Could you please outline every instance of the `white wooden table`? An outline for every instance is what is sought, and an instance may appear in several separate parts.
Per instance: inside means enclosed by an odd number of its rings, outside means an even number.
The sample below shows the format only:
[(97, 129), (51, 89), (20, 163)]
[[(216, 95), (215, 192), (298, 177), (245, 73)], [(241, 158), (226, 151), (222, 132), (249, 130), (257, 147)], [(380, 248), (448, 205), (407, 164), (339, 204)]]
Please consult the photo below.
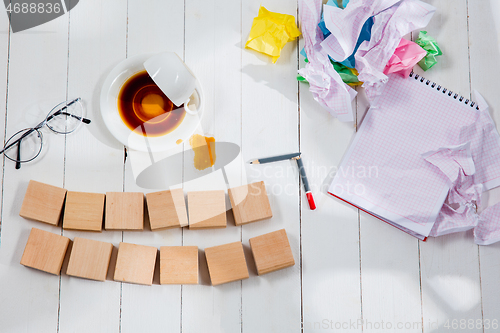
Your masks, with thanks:
[[(306, 84), (296, 82), (296, 70), (304, 64), (298, 53), (302, 43), (288, 43), (274, 66), (266, 56), (242, 48), (261, 3), (272, 11), (297, 15), (297, 1), (225, 0), (82, 0), (69, 14), (25, 32), (11, 33), (5, 13), (0, 16), (0, 125), (2, 138), (36, 122), (39, 115), (32, 112), (41, 101), (63, 101), (68, 96), (82, 96), (92, 124), (67, 137), (47, 133), (44, 156), (16, 171), (11, 161), (3, 161), (0, 266), (0, 333), (11, 332), (324, 332), (498, 332), (500, 313), (500, 244), (483, 247), (475, 245), (470, 231), (421, 242), (325, 194), (327, 172), (338, 165), (355, 132), (355, 124), (339, 123), (313, 100)], [(286, 162), (266, 171), (247, 164), (248, 179), (266, 181), (274, 217), (270, 220), (240, 227), (230, 225), (224, 230), (170, 230), (159, 232), (105, 232), (98, 234), (64, 231), (66, 237), (78, 236), (111, 242), (116, 246), (121, 241), (157, 246), (185, 244), (206, 247), (241, 240), (249, 258), (248, 238), (286, 227), (296, 263), (294, 267), (260, 277), (249, 259), (250, 279), (214, 287), (210, 286), (206, 264), (201, 261), (201, 285), (165, 285), (141, 286), (107, 281), (102, 283), (43, 273), (18, 264), (31, 227), (60, 233), (62, 229), (22, 219), (18, 214), (30, 178), (76, 191), (151, 191), (137, 186), (130, 170), (130, 159), (124, 160), (124, 148), (110, 137), (99, 118), (99, 89), (106, 75), (118, 62), (133, 55), (168, 50), (177, 52), (198, 76), (206, 92), (206, 112), (202, 121), (204, 130), (218, 140), (238, 143), (245, 160), (301, 150), (319, 209), (310, 211), (293, 164)], [(438, 9), (427, 30), (438, 40), (445, 55), (424, 76), (464, 95), (478, 89), (491, 105), (493, 119), (500, 123), (500, 95), (498, 91), (500, 48), (500, 0), (435, 0), (430, 2)], [(367, 104), (361, 93), (354, 103), (359, 119), (367, 109)], [(487, 195), (485, 205), (500, 201), (498, 191)]]

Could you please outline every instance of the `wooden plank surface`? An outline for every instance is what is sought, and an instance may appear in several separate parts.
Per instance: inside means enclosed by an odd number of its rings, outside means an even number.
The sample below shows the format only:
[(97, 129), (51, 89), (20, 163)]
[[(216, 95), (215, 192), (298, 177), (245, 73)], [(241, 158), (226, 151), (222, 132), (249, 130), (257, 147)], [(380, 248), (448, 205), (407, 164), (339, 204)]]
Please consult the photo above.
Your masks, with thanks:
[[(481, 320), (482, 316), (478, 253), (478, 246), (474, 244), (472, 232), (467, 232), (442, 236), (437, 238), (430, 238), (425, 242), (419, 242), (420, 256), (422, 299), (422, 314), (424, 323), (435, 322), (439, 323), (440, 330), (444, 330), (447, 322), (451, 324), (455, 319), (459, 322), (465, 320)], [(433, 68), (425, 73), (417, 67), (416, 72), (437, 83), (470, 99), (469, 49), (467, 0), (456, 1), (450, 0), (447, 1), (428, 1), (439, 9), (427, 28), (429, 34), (437, 39), (444, 54)], [(466, 330), (470, 332), (479, 332), (483, 329), (474, 327)], [(433, 328), (424, 326), (424, 332), (432, 332)]]
[[(125, 58), (125, 37), (122, 31), (126, 29), (126, 8), (123, 1), (110, 1), (82, 2), (70, 12), (70, 27), (67, 92), (68, 96), (81, 98), (91, 123), (68, 136), (66, 142), (65, 187), (73, 191), (104, 193), (114, 191), (121, 191), (123, 187), (123, 147), (114, 143), (106, 129), (101, 117), (99, 103), (100, 87), (107, 74), (115, 64)], [(79, 321), (79, 329), (83, 331), (104, 332), (118, 332), (120, 316), (120, 284), (112, 281), (112, 275), (103, 283), (63, 275), (61, 279), (59, 332), (67, 332), (75, 329), (75, 321), (82, 313), (82, 309), (87, 309), (87, 315), (94, 320)], [(64, 235), (71, 238), (80, 237), (114, 244), (116, 250), (121, 239), (121, 233), (105, 232), (99, 234), (86, 232), (64, 230)], [(115, 13), (107, 18), (109, 12)]]
[[(422, 332), (422, 324), (420, 286), (419, 255), (418, 240), (373, 216), (359, 210), (360, 259), (362, 312), (362, 326), (363, 332), (376, 332), (385, 327), (391, 326), (395, 332)], [(363, 91), (358, 97), (357, 103), (358, 111), (357, 121), (359, 126), (369, 106), (369, 104)], [(368, 174), (368, 177), (378, 177), (378, 171)], [(380, 166), (367, 165), (366, 169), (377, 168)], [(406, 36), (406, 39), (412, 38), (410, 34)], [(387, 326), (382, 326), (384, 322)]]
[[(103, 193), (123, 190), (123, 147), (112, 139), (106, 129), (101, 117), (99, 104), (100, 88), (108, 72), (120, 61), (125, 58), (126, 5), (122, 1), (108, 1), (80, 2), (70, 13), (70, 26), (67, 95), (73, 97), (81, 97), (91, 124), (84, 126), (66, 138), (65, 187), (73, 191)], [(108, 280), (103, 283), (64, 275), (61, 277), (59, 332), (66, 332), (76, 330), (98, 332), (119, 332), (120, 318), (120, 284), (113, 281), (113, 274), (108, 274)], [(71, 238), (79, 237), (115, 244), (115, 253), (122, 236), (120, 232), (110, 232), (96, 233), (64, 230), (64, 235)], [(82, 321), (75, 321), (83, 314), (95, 319)]]
[[(6, 138), (6, 115), (8, 91), (8, 81), (7, 81), (9, 65), (10, 39), (11, 34), (9, 20), (7, 15), (5, 15), (0, 18), (0, 59), (0, 91), (2, 92), (0, 95), (0, 130), (3, 135), (2, 143), (2, 147), (8, 138)], [(2, 239), (1, 235), (2, 221), (3, 204), (4, 174), (5, 158), (2, 156), (2, 176), (0, 182), (2, 190), (0, 193), (0, 199), (2, 203), (0, 206), (0, 248)]]
[[(253, 0), (231, 1), (96, 0), (80, 2), (69, 14), (25, 32), (9, 33), (7, 15), (0, 15), (0, 125), (5, 138), (19, 129), (37, 124), (54, 104), (80, 95), (93, 123), (66, 137), (44, 131), (44, 153), (40, 158), (16, 171), (11, 161), (3, 161), (0, 266), (1, 295), (0, 316), (1, 332), (243, 332), (322, 332), (336, 323), (342, 332), (376, 332), (375, 322), (408, 323), (408, 327), (393, 332), (444, 332), (447, 324), (466, 322), (466, 332), (491, 332), (493, 321), (500, 316), (500, 293), (498, 287), (500, 245), (476, 247), (471, 232), (445, 236), (421, 242), (325, 194), (328, 184), (353, 136), (356, 124), (340, 123), (317, 105), (305, 84), (295, 82), (296, 69), (304, 65), (297, 53), (304, 42), (287, 44), (276, 64), (272, 64), (267, 56), (243, 48), (261, 3)], [(124, 166), (124, 148), (106, 131), (99, 112), (99, 90), (108, 72), (120, 61), (130, 56), (165, 51), (177, 51), (199, 79), (205, 92), (205, 114), (199, 131), (220, 141), (234, 142), (242, 148), (240, 156), (226, 172), (230, 184), (265, 180), (273, 218), (236, 227), (230, 210), (227, 214), (227, 227), (219, 230), (192, 230), (178, 228), (151, 232), (148, 224), (143, 232), (104, 231), (100, 234), (66, 230), (23, 219), (18, 214), (30, 178), (73, 191), (104, 193), (109, 191), (152, 192), (160, 190), (137, 185), (133, 167), (149, 159), (146, 155), (129, 152)], [(159, 254), (152, 286), (122, 284), (110, 280), (100, 282), (66, 276), (64, 270), (59, 277), (24, 267), (19, 263), (32, 226), (72, 238), (81, 237), (113, 243), (116, 250), (120, 241), (156, 247), (188, 245), (199, 246), (199, 285), (159, 285)], [(416, 72), (468, 97), (473, 89), (478, 89), (490, 104), (492, 117), (499, 122), (499, 96), (497, 92), (500, 22), (496, 14), (500, 9), (496, 1), (462, 0), (426, 0), (438, 9), (426, 30), (437, 39), (444, 53), (435, 67), (424, 73), (416, 66)], [(258, 277), (248, 242), (250, 238), (285, 228), (296, 264), (292, 267)], [(203, 251), (208, 247), (242, 241), (249, 270), (249, 279), (212, 287)], [(318, 209), (309, 211), (294, 161), (257, 166), (243, 165), (248, 160), (301, 150)], [(203, 179), (177, 185), (185, 192), (199, 190), (226, 190), (226, 205), (230, 208), (224, 176), (219, 169)], [(282, 0), (262, 4), (269, 10), (297, 16), (297, 3)], [(361, 89), (355, 104), (359, 124), (368, 106)], [(500, 201), (500, 189), (488, 192), (482, 208)], [(183, 167), (175, 169), (179, 180), (193, 162), (186, 156)]]
[[(128, 2), (127, 53), (128, 58), (142, 54), (169, 51), (175, 52), (182, 57), (184, 50), (184, 3), (180, 1), (173, 1), (152, 0), (146, 1), (134, 0)], [(128, 284), (123, 284), (121, 333), (141, 331), (154, 332), (180, 332), (181, 326), (181, 285), (159, 285), (159, 265), (156, 265), (153, 286), (144, 286)], [(131, 243), (158, 247), (159, 250), (161, 246), (182, 246), (182, 229), (178, 228), (153, 232), (148, 231), (150, 223), (146, 223), (146, 229), (143, 233), (129, 232), (123, 232), (123, 241)], [(158, 191), (138, 186), (131, 165), (141, 159), (149, 160), (149, 156), (135, 155), (129, 151), (125, 167), (125, 174), (124, 191), (140, 191), (145, 193)], [(183, 173), (180, 168), (175, 176), (179, 178)], [(159, 264), (159, 254), (156, 260)]]
[[(277, 62), (273, 64), (268, 56), (243, 48), (241, 69), (242, 73), (242, 147), (244, 158), (247, 162), (262, 157), (275, 156), (299, 151), (298, 85), (296, 81), (297, 59), (296, 41), (285, 45)], [(257, 276), (256, 266), (250, 265), (250, 278), (242, 282), (242, 332), (273, 331), (301, 332), (301, 266), (298, 264), (288, 269), (275, 272), (262, 276)], [(248, 239), (284, 228), (287, 234), (295, 261), (300, 263), (300, 227), (298, 170), (295, 161), (282, 161), (274, 163), (259, 165), (251, 165), (247, 167), (248, 182), (264, 181), (268, 192), (273, 218), (242, 226), (242, 241), (249, 253)], [(253, 20), (257, 15), (262, 3), (268, 10), (296, 16), (297, 11), (297, 2), (283, 1), (275, 1), (265, 4), (255, 0), (242, 1), (242, 43), (246, 43)]]
[[(500, 18), (497, 14), (500, 10), (500, 2), (494, 1), (480, 2), (476, 0), (468, 0), (469, 24), (469, 35), (470, 55), (471, 91), (478, 90), (486, 100), (489, 105), (490, 114), (499, 129), (500, 115), (500, 96), (496, 88), (496, 80), (500, 75), (500, 67), (492, 65), (500, 56)], [(497, 282), (500, 275), (500, 267), (497, 263), (500, 259), (500, 243), (487, 246), (479, 246), (479, 253), (482, 315), (484, 332), (492, 331), (492, 327), (500, 318), (500, 290)], [(500, 201), (500, 188), (489, 190), (483, 197), (482, 210), (486, 207), (496, 204)]]
[[(352, 123), (343, 123), (334, 118), (325, 110), (318, 107), (309, 90), (308, 85), (301, 83), (299, 87), (300, 93), (300, 147), (308, 178), (317, 207), (315, 211), (310, 210), (303, 190), (301, 187), (301, 214), (302, 252), (301, 264), (298, 259), (296, 265), (302, 264), (302, 274), (303, 322), (304, 332), (323, 332), (323, 320), (345, 323), (355, 322), (362, 318), (361, 305), (361, 294), (359, 224), (358, 210), (353, 207), (334, 198), (327, 194), (329, 183), (334, 175), (345, 151), (351, 141), (355, 129)], [(345, 332), (362, 332), (361, 326), (354, 326)], [(305, 66), (302, 55), (300, 58), (300, 68)], [(355, 100), (352, 108), (357, 109)], [(303, 47), (302, 39), (299, 48)]]
[[(204, 91), (205, 103), (204, 115), (201, 122), (202, 133), (210, 137), (214, 137), (216, 142), (232, 142), (241, 145), (241, 24), (241, 2), (226, 0), (210, 0), (206, 1), (185, 0), (185, 61), (199, 79)], [(183, 230), (183, 245), (200, 247), (200, 280), (198, 285), (186, 285), (182, 287), (182, 332), (196, 332), (203, 331), (209, 333), (241, 331), (241, 282), (237, 281), (211, 288), (206, 288), (211, 284), (204, 253), (205, 248), (233, 242), (241, 241), (241, 229), (234, 226), (233, 217), (227, 214), (227, 227), (223, 229)], [(184, 191), (221, 190), (226, 191), (226, 207), (230, 207), (227, 195), (227, 186), (220, 170), (206, 176), (184, 183)], [(184, 160), (185, 173), (192, 168), (194, 161), (187, 155)]]
[[(57, 186), (63, 187), (64, 171), (64, 136), (54, 134), (44, 129), (45, 152), (34, 161), (22, 166), (20, 170), (16, 170), (13, 163), (6, 161), (3, 175), (4, 187), (2, 218), (2, 240), (0, 254), (0, 279), (2, 287), (2, 301), (0, 307), (2, 330), (6, 332), (38, 331), (43, 332), (56, 332), (58, 323), (60, 277), (38, 271), (34, 271), (19, 264), (30, 230), (34, 227), (55, 233), (60, 233), (60, 228), (26, 220), (18, 216), (22, 201), (30, 179)], [(10, 42), (7, 105), (6, 115), (2, 112), (6, 120), (6, 136), (9, 137), (20, 129), (36, 125), (45, 118), (52, 107), (66, 99), (68, 35), (68, 16), (62, 16), (54, 20), (25, 32), (10, 33)], [(2, 14), (1, 19), (2, 36), (8, 33), (6, 15)]]

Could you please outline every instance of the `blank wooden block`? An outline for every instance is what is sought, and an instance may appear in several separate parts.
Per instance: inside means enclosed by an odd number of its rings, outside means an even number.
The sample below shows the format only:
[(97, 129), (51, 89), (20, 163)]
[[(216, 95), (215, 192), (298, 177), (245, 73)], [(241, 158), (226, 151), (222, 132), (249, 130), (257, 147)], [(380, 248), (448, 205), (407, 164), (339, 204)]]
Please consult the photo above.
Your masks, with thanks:
[(136, 192), (106, 192), (106, 199), (105, 224), (105, 229), (110, 230), (143, 230), (144, 226), (144, 194)]
[(152, 231), (178, 227), (183, 227), (188, 225), (188, 221), (183, 189), (173, 189), (173, 190), (150, 193), (146, 194), (147, 205), (148, 209), (150, 224)]
[(61, 188), (30, 180), (22, 205), (19, 215), (25, 218), (47, 223), (56, 226), (59, 224), (61, 214), (66, 194), (66, 189)]
[(62, 265), (70, 240), (69, 238), (42, 230), (36, 228), (32, 228), (20, 263), (25, 266), (30, 267), (47, 272), (52, 274), (59, 275), (61, 270)]
[(160, 284), (198, 284), (198, 246), (169, 246), (169, 247), (160, 247)]
[(66, 273), (67, 275), (101, 281), (105, 281), (112, 253), (113, 245), (109, 243), (93, 240), (75, 237), (72, 247), (69, 261)]
[(226, 214), (225, 195), (225, 191), (221, 190), (215, 191), (206, 191), (188, 192), (189, 225), (189, 229), (216, 228), (226, 228)]
[(229, 197), (233, 208), (232, 208), (235, 220), (235, 226), (267, 219), (272, 217), (272, 213), (264, 182), (261, 181), (250, 184), (232, 188), (228, 190)]
[(63, 222), (63, 229), (93, 231), (102, 232), (102, 226), (104, 209), (105, 195), (97, 193), (89, 193), (68, 191), (66, 197), (66, 201)]
[(249, 278), (249, 275), (243, 250), (242, 242), (231, 243), (208, 248), (205, 249), (205, 253), (212, 285), (217, 285), (234, 281), (245, 279)]
[(147, 285), (152, 285), (154, 271), (157, 253), (157, 248), (155, 247), (132, 244), (121, 242), (119, 246), (115, 271), (114, 276), (115, 281)]
[(292, 266), (295, 264), (294, 260), (285, 229), (282, 229), (277, 231), (273, 232), (249, 239), (249, 241), (259, 276), (260, 275), (264, 274)]

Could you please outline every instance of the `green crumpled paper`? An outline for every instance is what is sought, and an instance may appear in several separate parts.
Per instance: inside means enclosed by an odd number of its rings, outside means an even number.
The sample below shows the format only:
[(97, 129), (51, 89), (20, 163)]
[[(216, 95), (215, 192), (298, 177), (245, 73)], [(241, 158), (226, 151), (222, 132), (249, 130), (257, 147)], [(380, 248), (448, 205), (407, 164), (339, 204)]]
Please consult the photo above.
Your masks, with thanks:
[[(363, 84), (363, 82), (360, 82), (357, 77), (358, 73), (356, 69), (347, 67), (344, 65), (340, 63), (330, 60), (334, 68), (340, 76), (344, 83), (345, 83), (351, 86), (355, 86)], [(296, 80), (303, 82), (308, 82), (305, 78), (300, 75), (298, 75)], [(305, 62), (308, 62), (307, 58), (304, 58)]]
[(427, 31), (420, 31), (419, 36), (415, 42), (421, 47), (427, 51), (427, 55), (418, 63), (421, 68), (426, 71), (435, 65), (437, 61), (436, 57), (442, 55), (442, 52), (438, 45), (436, 40), (432, 37), (427, 35)]
[(258, 16), (254, 18), (251, 30), (247, 41), (245, 47), (253, 49), (257, 51), (271, 56), (274, 64), (279, 57), (282, 49), (286, 43), (294, 40), (301, 34), (296, 25), (294, 16), (272, 12), (261, 6), (259, 10)]

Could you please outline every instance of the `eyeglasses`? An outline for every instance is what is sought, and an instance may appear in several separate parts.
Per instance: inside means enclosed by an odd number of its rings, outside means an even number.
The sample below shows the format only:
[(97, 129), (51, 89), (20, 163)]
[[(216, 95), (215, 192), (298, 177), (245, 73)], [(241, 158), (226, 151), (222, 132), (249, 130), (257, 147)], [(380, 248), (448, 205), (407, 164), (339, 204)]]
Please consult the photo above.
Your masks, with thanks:
[(40, 129), (46, 125), (52, 132), (59, 134), (68, 134), (73, 132), (79, 127), (81, 123), (88, 124), (92, 121), (88, 119), (84, 118), (84, 109), (81, 102), (81, 97), (75, 99), (66, 101), (57, 105), (50, 111), (45, 119), (33, 128), (27, 128), (19, 131), (8, 139), (0, 153), (5, 155), (9, 159), (16, 162), (16, 169), (20, 169), (22, 163), (28, 162), (33, 160), (40, 155), (43, 147), (43, 136)]

